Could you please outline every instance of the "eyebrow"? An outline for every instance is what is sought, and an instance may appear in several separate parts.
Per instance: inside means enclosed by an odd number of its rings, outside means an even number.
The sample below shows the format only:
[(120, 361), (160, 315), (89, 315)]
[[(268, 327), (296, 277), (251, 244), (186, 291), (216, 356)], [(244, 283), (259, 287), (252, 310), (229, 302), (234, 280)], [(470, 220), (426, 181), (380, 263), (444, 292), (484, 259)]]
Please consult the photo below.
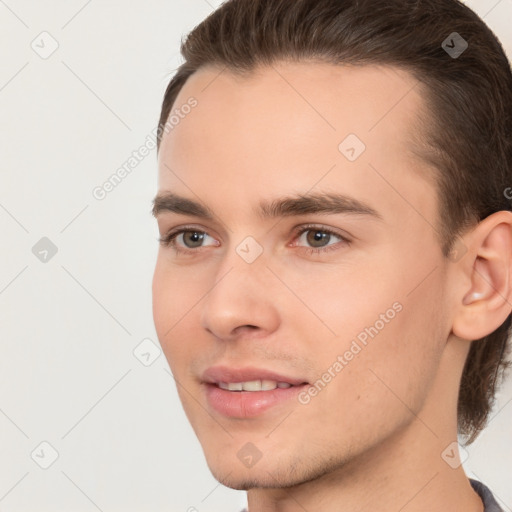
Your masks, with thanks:
[[(383, 221), (382, 215), (369, 205), (347, 195), (336, 193), (306, 193), (274, 199), (269, 201), (261, 201), (256, 213), (260, 218), (267, 219), (314, 214), (351, 214), (368, 216)], [(208, 207), (197, 201), (180, 196), (171, 192), (158, 194), (154, 199), (152, 213), (156, 217), (162, 213), (166, 212), (192, 216), (202, 218), (206, 220), (214, 220), (215, 214)]]

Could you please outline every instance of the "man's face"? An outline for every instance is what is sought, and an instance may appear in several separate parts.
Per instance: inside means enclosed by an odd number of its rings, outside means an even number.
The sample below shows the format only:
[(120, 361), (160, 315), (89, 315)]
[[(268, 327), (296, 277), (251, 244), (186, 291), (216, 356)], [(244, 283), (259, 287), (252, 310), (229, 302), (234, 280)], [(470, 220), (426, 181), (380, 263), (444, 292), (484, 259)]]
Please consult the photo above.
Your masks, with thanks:
[[(435, 234), (437, 199), (430, 172), (411, 152), (410, 137), (423, 100), (412, 76), (389, 67), (347, 67), (316, 63), (280, 64), (243, 78), (211, 68), (194, 73), (181, 91), (172, 111), (194, 98), (198, 104), (164, 136), (159, 156), (159, 195), (171, 193), (199, 203), (211, 211), (213, 218), (170, 211), (162, 201), (157, 217), (161, 236), (181, 229), (173, 244), (160, 246), (153, 282), (153, 309), (157, 333), (177, 384), (184, 410), (203, 448), (210, 470), (220, 482), (235, 488), (287, 486), (319, 476), (357, 458), (406, 430), (432, 398), (436, 374), (450, 330), (445, 308), (445, 266)], [(261, 213), (260, 206), (306, 195), (339, 194), (365, 205), (368, 211), (342, 207), (335, 211), (299, 210)], [(304, 385), (261, 391), (230, 391), (217, 387), (222, 375), (203, 373), (212, 367), (255, 370), (242, 380), (273, 380), (262, 369)], [(239, 383), (236, 373), (225, 378)]]

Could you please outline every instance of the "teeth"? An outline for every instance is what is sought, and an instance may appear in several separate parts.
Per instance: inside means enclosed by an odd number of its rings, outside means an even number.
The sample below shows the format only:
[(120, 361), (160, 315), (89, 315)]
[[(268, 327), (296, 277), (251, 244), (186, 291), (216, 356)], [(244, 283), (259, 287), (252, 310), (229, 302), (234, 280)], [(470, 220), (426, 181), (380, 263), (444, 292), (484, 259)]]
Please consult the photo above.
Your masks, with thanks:
[(260, 380), (254, 380), (256, 381), (251, 381), (243, 382), (242, 385), (242, 389), (245, 391), (261, 391), (262, 389), (262, 381)]
[(262, 380), (261, 383), (261, 390), (272, 390), (279, 386), (279, 383), (275, 382), (277, 381), (267, 380)]
[(234, 391), (242, 391), (242, 383), (227, 383), (221, 382), (218, 384), (220, 388), (227, 390)]
[(291, 384), (284, 382), (278, 382), (270, 380), (255, 380), (253, 381), (249, 381), (237, 383), (231, 383), (219, 382), (218, 385), (221, 389), (232, 391), (263, 391), (272, 390), (278, 388), (288, 388), (292, 386)]

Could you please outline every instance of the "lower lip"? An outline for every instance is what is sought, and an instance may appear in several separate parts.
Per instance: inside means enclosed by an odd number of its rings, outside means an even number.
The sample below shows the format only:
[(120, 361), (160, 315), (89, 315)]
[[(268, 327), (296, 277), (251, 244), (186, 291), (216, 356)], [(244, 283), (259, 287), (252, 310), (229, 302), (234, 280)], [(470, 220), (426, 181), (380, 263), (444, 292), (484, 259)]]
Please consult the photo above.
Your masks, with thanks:
[(310, 385), (308, 384), (286, 388), (277, 388), (273, 390), (250, 392), (252, 391), (230, 391), (219, 388), (216, 384), (205, 383), (206, 395), (208, 402), (213, 409), (225, 416), (236, 418), (246, 418), (255, 417), (262, 414), (269, 409), (273, 407), (295, 398), (304, 389)]

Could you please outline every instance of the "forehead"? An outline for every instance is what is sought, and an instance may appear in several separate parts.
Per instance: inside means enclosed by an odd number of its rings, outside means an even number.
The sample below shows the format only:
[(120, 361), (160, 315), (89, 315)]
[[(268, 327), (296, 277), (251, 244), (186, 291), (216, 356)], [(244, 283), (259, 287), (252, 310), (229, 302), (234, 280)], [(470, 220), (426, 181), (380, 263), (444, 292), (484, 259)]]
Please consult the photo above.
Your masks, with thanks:
[[(257, 68), (253, 73), (241, 76), (224, 69), (212, 67), (203, 68), (191, 76), (180, 92), (173, 107), (174, 114), (193, 97), (198, 103), (193, 109), (184, 109), (179, 120), (163, 138), (159, 155), (159, 189), (179, 191), (183, 196), (200, 191), (202, 198), (224, 195), (239, 207), (255, 198), (310, 190), (314, 187), (323, 191), (343, 189), (372, 197), (378, 202), (391, 204), (400, 192), (393, 183), (422, 209), (432, 209), (435, 193), (427, 166), (416, 157), (412, 150), (412, 135), (417, 133), (418, 120), (423, 116), (424, 106), (420, 83), (405, 71), (388, 66), (353, 66), (311, 62), (289, 63), (281, 62)], [(432, 198), (425, 194), (425, 184), (430, 188)], [(235, 190), (238, 200), (232, 198)]]

